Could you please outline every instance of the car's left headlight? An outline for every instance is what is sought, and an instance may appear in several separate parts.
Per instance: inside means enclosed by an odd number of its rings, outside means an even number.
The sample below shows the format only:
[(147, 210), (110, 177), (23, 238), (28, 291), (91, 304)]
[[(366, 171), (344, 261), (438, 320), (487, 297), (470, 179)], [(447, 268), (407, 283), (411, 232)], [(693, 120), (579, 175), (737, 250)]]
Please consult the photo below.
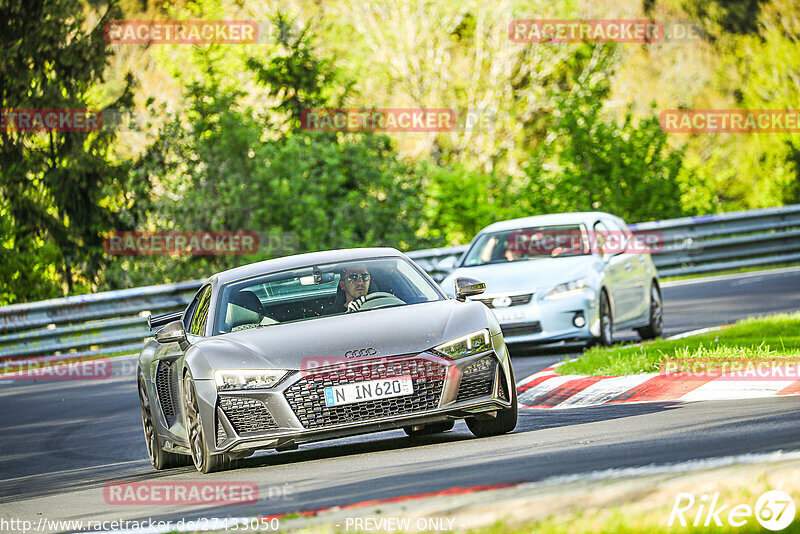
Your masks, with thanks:
[(484, 352), (491, 348), (491, 337), (488, 329), (483, 329), (442, 344), (432, 350), (446, 357), (456, 359)]
[(556, 285), (546, 296), (545, 299), (554, 299), (570, 297), (581, 293), (589, 287), (586, 279), (580, 279)]
[(213, 372), (218, 390), (223, 391), (261, 389), (270, 388), (279, 383), (288, 372), (287, 370), (217, 370)]

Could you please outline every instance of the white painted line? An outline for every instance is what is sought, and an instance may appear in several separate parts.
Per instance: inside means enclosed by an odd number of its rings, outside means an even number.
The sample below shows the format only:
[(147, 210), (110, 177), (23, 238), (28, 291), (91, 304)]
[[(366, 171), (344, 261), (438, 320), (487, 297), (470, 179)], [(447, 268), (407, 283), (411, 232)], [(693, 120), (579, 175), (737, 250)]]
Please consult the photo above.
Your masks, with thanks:
[(758, 276), (765, 276), (789, 273), (800, 272), (800, 266), (772, 269), (725, 275), (712, 276), (665, 282), (661, 283), (662, 288), (688, 285), (720, 281), (733, 280)]
[(654, 373), (650, 374), (634, 375), (604, 379), (590, 386), (554, 407), (554, 409), (582, 406), (599, 405), (609, 401), (652, 378), (658, 374)]
[(716, 326), (699, 329), (681, 333), (665, 338), (666, 341), (676, 340), (698, 335), (720, 330), (732, 325), (723, 325), (721, 326)]
[(779, 451), (764, 453), (755, 453), (731, 456), (706, 458), (671, 464), (652, 465), (594, 471), (586, 473), (548, 478), (541, 481), (522, 484), (518, 487), (532, 487), (560, 484), (584, 480), (601, 480), (685, 472), (692, 472), (697, 470), (724, 467), (739, 464), (751, 464), (771, 462), (794, 461), (800, 460), (800, 451)]
[(110, 467), (131, 464), (136, 464), (140, 463), (150, 465), (149, 461), (146, 459), (142, 459), (138, 460), (134, 460), (103, 464), (66, 470), (39, 473), (12, 478), (8, 478), (0, 479), (0, 482), (8, 482), (33, 478), (45, 477), (88, 471), (92, 471), (108, 467)]

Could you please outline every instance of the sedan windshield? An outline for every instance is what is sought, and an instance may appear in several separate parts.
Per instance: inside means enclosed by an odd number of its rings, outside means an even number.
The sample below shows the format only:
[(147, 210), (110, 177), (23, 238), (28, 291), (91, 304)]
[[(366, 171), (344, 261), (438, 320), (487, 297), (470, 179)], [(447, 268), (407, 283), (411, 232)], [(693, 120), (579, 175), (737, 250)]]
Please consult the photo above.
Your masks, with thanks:
[(214, 329), (214, 335), (235, 331), (348, 313), (441, 300), (442, 296), (430, 282), (410, 263), (400, 258), (383, 258), (310, 266), (229, 283), (221, 288)]
[(493, 263), (502, 263), (535, 259), (587, 255), (591, 253), (588, 236), (585, 228), (581, 223), (572, 225), (542, 226), (510, 230), (480, 235), (468, 252), (461, 266), (475, 266)]

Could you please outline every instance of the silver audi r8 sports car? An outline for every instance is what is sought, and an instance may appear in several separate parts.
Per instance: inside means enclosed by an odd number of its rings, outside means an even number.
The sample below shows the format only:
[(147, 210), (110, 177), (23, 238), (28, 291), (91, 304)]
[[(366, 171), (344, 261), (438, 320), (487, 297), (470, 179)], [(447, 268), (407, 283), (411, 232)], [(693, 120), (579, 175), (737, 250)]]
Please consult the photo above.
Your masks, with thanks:
[(456, 299), (449, 299), (428, 275), (405, 255), (393, 249), (358, 249), (312, 253), (264, 261), (213, 275), (201, 288), (185, 311), (152, 318), (151, 328), (160, 328), (139, 356), (137, 378), (146, 446), (152, 464), (157, 470), (192, 463), (203, 473), (224, 469), (258, 449), (292, 450), (302, 443), (398, 428), (413, 436), (448, 431), (461, 418), (478, 438), (513, 431), (518, 417), (514, 374), (497, 319), (483, 303), (465, 300), (484, 291), (484, 283), (464, 277), (456, 281)]

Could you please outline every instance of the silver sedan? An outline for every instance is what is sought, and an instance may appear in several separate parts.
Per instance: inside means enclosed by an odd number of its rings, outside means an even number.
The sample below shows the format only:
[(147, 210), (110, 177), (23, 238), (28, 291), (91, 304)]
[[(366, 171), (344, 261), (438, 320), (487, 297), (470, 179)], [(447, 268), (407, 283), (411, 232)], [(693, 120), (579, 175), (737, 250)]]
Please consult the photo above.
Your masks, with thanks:
[(495, 223), (482, 230), (473, 240), (454, 271), (440, 285), (452, 296), (456, 278), (468, 276), (482, 279), (487, 285), (487, 293), (474, 298), (491, 308), (500, 322), (506, 343), (532, 344), (579, 341), (609, 345), (614, 331), (633, 328), (645, 339), (657, 337), (662, 334), (662, 302), (658, 276), (650, 255), (651, 236), (642, 237), (633, 234), (622, 219), (603, 212), (580, 212), (537, 216)]

